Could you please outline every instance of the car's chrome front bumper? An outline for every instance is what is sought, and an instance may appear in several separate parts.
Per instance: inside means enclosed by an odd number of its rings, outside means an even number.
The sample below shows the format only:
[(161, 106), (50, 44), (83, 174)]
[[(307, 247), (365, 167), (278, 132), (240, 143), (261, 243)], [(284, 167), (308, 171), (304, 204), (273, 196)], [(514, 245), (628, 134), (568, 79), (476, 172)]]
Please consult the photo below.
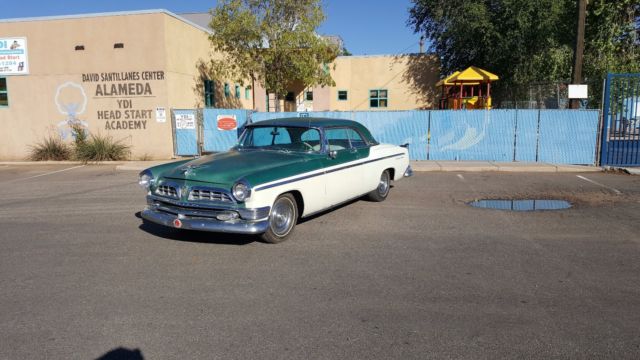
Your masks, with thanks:
[[(158, 201), (158, 197), (154, 196), (147, 196), (148, 205), (141, 213), (141, 217), (146, 220), (162, 225), (174, 228), (202, 231), (227, 233), (250, 234), (260, 234), (267, 231), (269, 224), (268, 219), (270, 208), (268, 207), (257, 209), (224, 209), (204, 208), (196, 209), (185, 206), (179, 206), (177, 201), (165, 202), (167, 200)], [(226, 220), (221, 220), (216, 217), (223, 216), (228, 216), (230, 213), (236, 217)]]

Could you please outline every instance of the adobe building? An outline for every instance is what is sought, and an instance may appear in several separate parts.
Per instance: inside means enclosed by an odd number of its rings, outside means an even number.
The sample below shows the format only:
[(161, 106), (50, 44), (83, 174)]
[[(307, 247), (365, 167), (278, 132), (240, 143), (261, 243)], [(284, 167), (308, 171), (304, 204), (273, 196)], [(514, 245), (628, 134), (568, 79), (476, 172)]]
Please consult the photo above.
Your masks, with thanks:
[[(180, 16), (165, 10), (140, 11), (0, 20), (0, 123), (4, 124), (0, 137), (0, 160), (22, 160), (26, 158), (30, 147), (51, 134), (71, 140), (70, 124), (80, 124), (91, 132), (111, 136), (132, 146), (132, 159), (145, 158), (167, 159), (174, 156), (174, 145), (171, 109), (187, 109), (208, 107), (253, 109), (259, 111), (274, 111), (275, 99), (269, 99), (262, 88), (208, 77), (205, 64), (213, 55), (208, 38), (210, 33), (206, 26), (208, 14), (188, 14)], [(328, 67), (336, 83), (335, 87), (307, 89), (293, 87), (289, 96), (281, 102), (281, 109), (288, 111), (365, 110), (402, 110), (434, 107), (434, 97), (428, 95), (438, 78), (434, 58), (427, 55), (402, 55), (398, 56), (340, 56)], [(427, 73), (417, 71), (425, 62), (434, 70)]]

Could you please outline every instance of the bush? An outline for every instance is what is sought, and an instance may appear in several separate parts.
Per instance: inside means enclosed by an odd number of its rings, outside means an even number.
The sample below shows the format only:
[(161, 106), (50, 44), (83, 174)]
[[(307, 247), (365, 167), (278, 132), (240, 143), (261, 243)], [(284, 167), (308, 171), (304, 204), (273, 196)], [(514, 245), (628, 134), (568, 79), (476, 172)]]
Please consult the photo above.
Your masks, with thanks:
[(75, 155), (76, 159), (84, 162), (99, 161), (111, 161), (126, 160), (130, 154), (130, 146), (122, 142), (122, 140), (115, 140), (110, 136), (106, 136), (91, 134), (90, 136), (86, 137), (79, 141), (77, 136), (75, 143)]
[(53, 160), (58, 161), (71, 159), (73, 155), (73, 150), (71, 146), (62, 141), (59, 137), (54, 136), (50, 136), (30, 148), (28, 159), (32, 161), (42, 161)]
[(116, 141), (110, 136), (106, 136), (91, 134), (79, 124), (72, 124), (71, 129), (74, 139), (73, 145), (67, 144), (59, 137), (50, 136), (31, 148), (28, 159), (33, 161), (56, 160), (68, 160), (72, 159), (85, 162), (108, 161), (115, 161), (126, 160), (130, 154), (130, 146), (126, 144), (121, 140)]

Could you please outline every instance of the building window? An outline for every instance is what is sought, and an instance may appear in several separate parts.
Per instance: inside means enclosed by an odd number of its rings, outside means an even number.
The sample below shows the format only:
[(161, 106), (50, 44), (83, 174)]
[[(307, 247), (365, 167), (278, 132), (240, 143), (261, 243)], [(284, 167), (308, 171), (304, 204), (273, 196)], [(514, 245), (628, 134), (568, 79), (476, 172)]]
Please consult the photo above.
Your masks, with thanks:
[(346, 90), (339, 90), (338, 93), (338, 100), (340, 101), (344, 101), (348, 100), (348, 91)]
[(205, 107), (214, 107), (215, 101), (214, 93), (215, 88), (214, 81), (206, 79), (204, 81), (204, 99)]
[(386, 89), (379, 89), (375, 90), (370, 90), (370, 107), (373, 108), (386, 108), (388, 104), (388, 93)]
[(313, 91), (306, 91), (305, 94), (305, 100), (308, 101), (313, 101)]
[(7, 79), (3, 77), (0, 77), (0, 107), (8, 107), (8, 96), (7, 83)]
[(230, 87), (228, 83), (224, 83), (224, 95), (227, 97), (231, 96), (230, 95)]
[(245, 99), (248, 100), (250, 99), (251, 93), (251, 86), (247, 86), (246, 88), (245, 86)]
[(285, 101), (291, 102), (295, 101), (295, 96), (293, 92), (289, 91), (287, 93), (285, 97)]
[(113, 47), (115, 49), (120, 49), (124, 48), (124, 44), (122, 43), (115, 43)]
[(235, 97), (239, 99), (240, 97), (241, 90), (240, 89), (240, 85), (237, 85), (236, 83), (235, 88)]

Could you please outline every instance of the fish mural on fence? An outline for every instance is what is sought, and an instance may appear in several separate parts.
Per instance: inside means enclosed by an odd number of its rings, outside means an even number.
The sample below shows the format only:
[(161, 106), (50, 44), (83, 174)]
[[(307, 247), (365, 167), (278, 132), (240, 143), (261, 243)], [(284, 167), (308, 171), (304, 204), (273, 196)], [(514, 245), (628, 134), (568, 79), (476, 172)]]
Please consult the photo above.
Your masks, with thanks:
[[(449, 150), (458, 151), (466, 150), (478, 144), (486, 137), (487, 130), (491, 123), (490, 110), (485, 110), (482, 125), (480, 129), (472, 126), (465, 120), (460, 124), (454, 125), (453, 129), (443, 135), (439, 142), (446, 144), (439, 147), (441, 151), (445, 151)], [(456, 133), (460, 133), (460, 128), (464, 128), (462, 136), (455, 138)]]

